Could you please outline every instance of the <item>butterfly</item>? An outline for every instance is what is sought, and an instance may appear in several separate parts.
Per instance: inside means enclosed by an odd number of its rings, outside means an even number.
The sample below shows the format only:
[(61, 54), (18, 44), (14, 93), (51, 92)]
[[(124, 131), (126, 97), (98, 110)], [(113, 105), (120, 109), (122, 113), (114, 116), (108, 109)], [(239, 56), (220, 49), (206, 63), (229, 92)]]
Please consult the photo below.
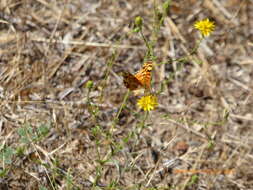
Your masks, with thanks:
[(140, 70), (135, 74), (134, 75), (128, 72), (124, 72), (123, 75), (123, 80), (125, 87), (132, 91), (135, 90), (139, 89), (137, 88), (142, 88), (150, 90), (151, 77), (151, 73), (153, 66), (153, 65), (152, 61), (148, 61), (146, 62), (145, 62)]

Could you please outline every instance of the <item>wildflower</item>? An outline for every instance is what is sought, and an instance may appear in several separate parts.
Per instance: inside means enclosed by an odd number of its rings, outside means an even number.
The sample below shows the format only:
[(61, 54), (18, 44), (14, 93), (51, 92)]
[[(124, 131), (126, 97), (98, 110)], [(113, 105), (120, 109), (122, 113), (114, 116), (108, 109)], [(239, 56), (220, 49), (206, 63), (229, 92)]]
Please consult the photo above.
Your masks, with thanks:
[(145, 111), (149, 111), (155, 109), (155, 108), (158, 104), (157, 101), (157, 97), (152, 95), (147, 95), (149, 96), (144, 96), (139, 99), (137, 103), (138, 106)]
[(199, 30), (204, 37), (209, 36), (211, 32), (213, 32), (215, 28), (215, 23), (211, 21), (210, 22), (208, 18), (200, 21), (195, 22), (194, 27)]

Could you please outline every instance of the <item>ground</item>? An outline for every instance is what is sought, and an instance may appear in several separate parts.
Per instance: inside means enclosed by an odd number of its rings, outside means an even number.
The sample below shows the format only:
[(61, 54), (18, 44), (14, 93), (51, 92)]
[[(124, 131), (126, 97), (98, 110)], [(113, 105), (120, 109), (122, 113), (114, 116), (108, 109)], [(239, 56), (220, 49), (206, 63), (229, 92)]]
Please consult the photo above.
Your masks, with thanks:
[[(180, 0), (176, 1), (146, 0), (141, 1), (131, 0), (126, 1), (120, 0), (1, 0), (0, 5), (0, 165), (0, 189), (43, 189), (131, 189), (175, 189), (240, 190), (253, 189), (253, 82), (253, 1), (247, 0)], [(151, 93), (158, 98), (158, 107), (148, 112), (139, 108), (136, 103), (146, 92), (130, 92), (123, 84), (122, 72), (136, 73), (142, 66), (145, 59), (151, 59), (153, 63)], [(215, 30), (207, 37), (202, 38), (200, 32), (194, 28), (194, 23), (206, 18), (215, 23)], [(135, 21), (138, 16), (142, 21)]]

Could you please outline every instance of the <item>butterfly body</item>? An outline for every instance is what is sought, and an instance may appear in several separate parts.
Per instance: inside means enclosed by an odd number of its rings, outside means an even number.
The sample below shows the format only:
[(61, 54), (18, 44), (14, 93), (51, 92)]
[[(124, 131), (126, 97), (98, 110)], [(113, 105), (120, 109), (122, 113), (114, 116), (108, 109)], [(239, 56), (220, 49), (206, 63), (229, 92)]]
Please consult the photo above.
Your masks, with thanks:
[(123, 81), (126, 87), (131, 90), (137, 90), (137, 89), (142, 87), (143, 88), (150, 90), (151, 74), (151, 70), (152, 72), (153, 65), (151, 61), (148, 61), (143, 64), (142, 69), (141, 69), (134, 75), (128, 72), (123, 73), (124, 80)]

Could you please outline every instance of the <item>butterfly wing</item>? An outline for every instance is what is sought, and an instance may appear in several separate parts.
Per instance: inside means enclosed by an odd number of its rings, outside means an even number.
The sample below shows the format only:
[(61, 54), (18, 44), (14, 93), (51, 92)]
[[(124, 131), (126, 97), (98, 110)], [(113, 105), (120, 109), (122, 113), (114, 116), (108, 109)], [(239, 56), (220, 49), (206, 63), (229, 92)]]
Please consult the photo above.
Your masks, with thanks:
[(145, 89), (150, 89), (151, 77), (151, 73), (153, 66), (152, 62), (150, 61), (144, 63), (142, 69), (135, 74), (134, 76), (141, 84)]
[(135, 90), (139, 88), (141, 85), (142, 87), (142, 84), (135, 76), (128, 72), (124, 72), (123, 75), (124, 80), (123, 78), (123, 80), (124, 84), (127, 88), (131, 90)]

